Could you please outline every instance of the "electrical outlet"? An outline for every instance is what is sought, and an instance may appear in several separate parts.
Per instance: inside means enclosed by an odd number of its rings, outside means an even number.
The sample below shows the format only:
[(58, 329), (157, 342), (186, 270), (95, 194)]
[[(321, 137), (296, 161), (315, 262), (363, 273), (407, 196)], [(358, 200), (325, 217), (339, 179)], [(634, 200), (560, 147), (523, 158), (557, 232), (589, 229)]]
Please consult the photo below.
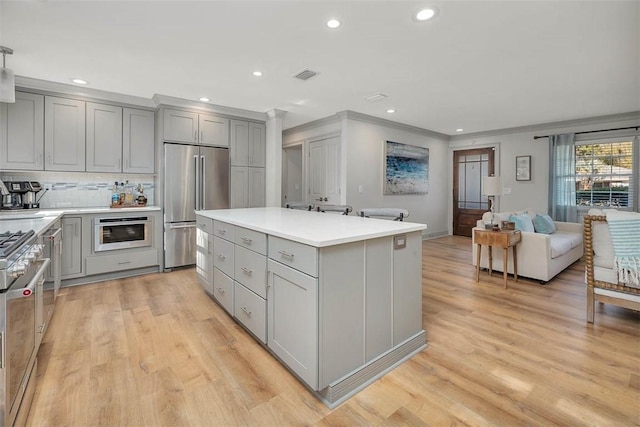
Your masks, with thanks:
[(510, 195), (512, 191), (512, 188), (510, 187), (504, 187), (503, 190), (503, 194), (506, 195)]
[(359, 185), (358, 188), (358, 192), (362, 194), (364, 191), (363, 185)]

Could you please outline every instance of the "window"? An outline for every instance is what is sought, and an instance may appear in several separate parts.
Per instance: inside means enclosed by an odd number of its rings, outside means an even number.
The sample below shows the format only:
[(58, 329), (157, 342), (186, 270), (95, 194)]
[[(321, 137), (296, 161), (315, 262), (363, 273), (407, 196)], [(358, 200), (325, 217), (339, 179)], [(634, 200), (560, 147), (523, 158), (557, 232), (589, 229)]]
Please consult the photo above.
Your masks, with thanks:
[(634, 208), (636, 201), (634, 201), (634, 184), (637, 171), (634, 171), (633, 139), (623, 141), (586, 143), (582, 145), (576, 145), (575, 151), (576, 155), (576, 203), (579, 207)]

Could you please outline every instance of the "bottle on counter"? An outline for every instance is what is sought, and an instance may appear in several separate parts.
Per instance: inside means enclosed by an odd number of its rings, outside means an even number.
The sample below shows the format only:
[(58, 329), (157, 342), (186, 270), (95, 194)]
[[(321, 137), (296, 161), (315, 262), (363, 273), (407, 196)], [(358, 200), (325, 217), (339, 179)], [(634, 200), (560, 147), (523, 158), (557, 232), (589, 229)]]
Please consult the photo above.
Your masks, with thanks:
[(119, 185), (119, 205), (123, 205), (125, 201), (125, 196), (124, 184), (122, 181)]
[(116, 206), (120, 204), (120, 196), (118, 188), (118, 184), (117, 180), (114, 184), (112, 191), (111, 204), (111, 206)]
[(134, 200), (133, 191), (132, 185), (129, 185), (129, 181), (127, 179), (125, 186), (125, 198), (124, 205), (129, 206), (133, 205)]

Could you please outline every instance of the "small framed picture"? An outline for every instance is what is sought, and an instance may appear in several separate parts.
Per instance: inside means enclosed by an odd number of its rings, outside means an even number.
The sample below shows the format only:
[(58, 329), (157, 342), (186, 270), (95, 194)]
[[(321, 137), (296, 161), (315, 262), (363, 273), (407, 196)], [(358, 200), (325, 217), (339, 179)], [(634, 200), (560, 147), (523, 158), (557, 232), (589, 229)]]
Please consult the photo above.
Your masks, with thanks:
[(516, 181), (531, 181), (531, 156), (529, 155), (527, 156), (516, 156)]

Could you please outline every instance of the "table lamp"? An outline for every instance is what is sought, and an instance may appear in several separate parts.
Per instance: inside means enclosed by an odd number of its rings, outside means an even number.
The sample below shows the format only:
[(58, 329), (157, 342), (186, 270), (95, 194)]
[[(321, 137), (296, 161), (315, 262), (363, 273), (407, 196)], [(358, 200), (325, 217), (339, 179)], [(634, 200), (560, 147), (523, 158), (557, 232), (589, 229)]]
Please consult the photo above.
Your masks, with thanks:
[(491, 216), (491, 225), (493, 226), (494, 222), (494, 218), (495, 196), (502, 195), (502, 183), (500, 177), (492, 176), (483, 177), (483, 188), (482, 193), (488, 196), (490, 206)]

